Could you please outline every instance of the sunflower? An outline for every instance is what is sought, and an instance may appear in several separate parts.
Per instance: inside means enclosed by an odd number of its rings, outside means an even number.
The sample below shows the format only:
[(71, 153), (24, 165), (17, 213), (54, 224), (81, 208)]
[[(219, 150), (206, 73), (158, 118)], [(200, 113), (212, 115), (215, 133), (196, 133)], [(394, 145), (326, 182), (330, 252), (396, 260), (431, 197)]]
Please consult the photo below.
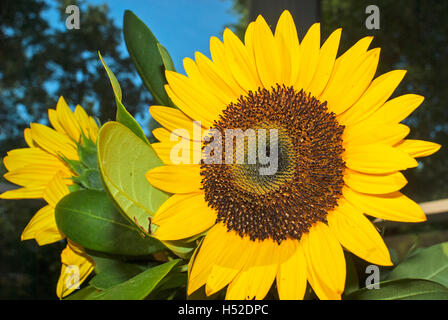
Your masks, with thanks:
[[(0, 195), (1, 199), (43, 199), (48, 203), (36, 213), (25, 228), (21, 236), (21, 240), (35, 239), (40, 246), (56, 242), (65, 238), (56, 225), (55, 216), (55, 205), (76, 186), (75, 178), (77, 174), (70, 164), (80, 160), (78, 149), (83, 138), (95, 143), (97, 137), (98, 127), (94, 119), (88, 116), (84, 109), (78, 105), (73, 113), (62, 96), (57, 103), (56, 109), (49, 109), (48, 114), (50, 122), (54, 129), (38, 123), (31, 123), (30, 128), (25, 128), (24, 135), (28, 147), (9, 151), (3, 161), (8, 172), (4, 175), (5, 179), (22, 187), (14, 190), (7, 191)], [(67, 272), (67, 266), (78, 266), (80, 283), (90, 274), (94, 266), (90, 257), (75, 243), (69, 241), (61, 256), (62, 270), (57, 286), (57, 294), (60, 299), (72, 292), (75, 288), (70, 285), (69, 277), (73, 276), (72, 272)]]
[[(289, 12), (284, 10), (273, 34), (262, 16), (249, 24), (242, 43), (228, 28), (223, 32), (223, 42), (213, 36), (210, 41), (211, 59), (200, 53), (195, 53), (195, 61), (186, 57), (184, 65), (187, 76), (167, 71), (166, 92), (179, 109), (157, 106), (150, 107), (150, 114), (164, 127), (155, 130), (154, 134), (160, 142), (152, 145), (165, 165), (150, 170), (146, 176), (153, 186), (173, 194), (158, 210), (153, 220), (156, 227), (155, 236), (162, 240), (192, 239), (206, 233), (190, 264), (188, 283), (188, 295), (204, 286), (207, 296), (226, 288), (226, 299), (264, 299), (274, 282), (280, 299), (303, 299), (308, 282), (320, 299), (340, 299), (345, 287), (346, 269), (344, 249), (371, 263), (386, 266), (392, 265), (388, 250), (372, 222), (364, 215), (393, 221), (416, 222), (427, 220), (419, 205), (398, 191), (408, 182), (400, 171), (419, 165), (415, 158), (430, 155), (439, 149), (440, 145), (424, 141), (405, 139), (411, 129), (400, 122), (422, 103), (423, 96), (407, 94), (388, 100), (405, 75), (405, 70), (395, 70), (374, 78), (379, 60), (380, 48), (368, 49), (373, 37), (364, 37), (337, 58), (341, 29), (335, 30), (321, 46), (320, 24), (312, 25), (300, 43), (294, 22)], [(173, 161), (172, 150), (181, 144), (190, 148), (187, 158), (210, 146), (210, 130), (225, 135), (227, 129), (252, 129), (277, 130), (278, 164), (274, 174), (262, 175), (260, 169), (267, 167), (259, 160), (255, 163), (212, 163), (203, 152), (200, 161), (188, 163)], [(221, 157), (236, 157), (233, 149), (226, 146), (222, 151)]]

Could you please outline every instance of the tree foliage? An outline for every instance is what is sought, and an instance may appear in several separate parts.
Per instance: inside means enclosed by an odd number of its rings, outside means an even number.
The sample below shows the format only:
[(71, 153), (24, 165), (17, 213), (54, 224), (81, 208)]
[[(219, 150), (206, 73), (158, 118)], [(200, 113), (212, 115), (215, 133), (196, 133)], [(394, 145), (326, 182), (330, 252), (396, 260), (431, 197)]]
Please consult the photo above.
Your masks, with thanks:
[[(32, 121), (46, 121), (48, 108), (54, 107), (59, 96), (63, 95), (70, 104), (79, 104), (103, 121), (113, 119), (115, 115), (115, 104), (105, 72), (98, 58), (98, 50), (102, 53), (108, 64), (117, 74), (124, 90), (129, 111), (133, 114), (140, 111), (150, 103), (151, 96), (142, 86), (129, 57), (125, 53), (120, 29), (110, 16), (107, 5), (91, 5), (82, 0), (78, 1), (56, 0), (52, 2), (39, 0), (5, 0), (0, 3), (0, 37), (1, 41), (0, 60), (0, 109), (1, 137), (0, 148), (3, 154), (12, 145), (17, 145), (22, 136), (23, 129)], [(64, 9), (71, 4), (79, 5), (80, 11), (80, 29), (67, 29), (64, 24), (68, 16)]]

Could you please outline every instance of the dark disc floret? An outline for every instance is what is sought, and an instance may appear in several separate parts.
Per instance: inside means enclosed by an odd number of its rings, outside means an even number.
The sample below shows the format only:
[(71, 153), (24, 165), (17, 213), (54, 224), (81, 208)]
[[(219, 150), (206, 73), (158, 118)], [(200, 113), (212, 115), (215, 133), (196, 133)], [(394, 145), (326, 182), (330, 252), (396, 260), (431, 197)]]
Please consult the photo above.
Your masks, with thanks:
[[(337, 202), (342, 193), (344, 169), (342, 135), (344, 127), (339, 124), (334, 113), (328, 111), (326, 104), (307, 94), (302, 91), (298, 92), (291, 87), (278, 86), (269, 90), (260, 88), (255, 92), (250, 91), (246, 96), (241, 96), (236, 103), (229, 104), (212, 128), (220, 132), (224, 142), (227, 129), (240, 129), (244, 131), (248, 129), (264, 129), (268, 132), (274, 128), (278, 134), (276, 138), (278, 166), (276, 172), (271, 175), (261, 175), (259, 169), (267, 165), (260, 163), (225, 163), (226, 155), (225, 143), (222, 143), (222, 163), (207, 163), (206, 158), (201, 165), (202, 187), (209, 206), (217, 211), (217, 221), (225, 224), (229, 230), (234, 230), (242, 237), (248, 236), (253, 240), (273, 239), (279, 243), (288, 238), (300, 239), (303, 233), (307, 233), (313, 223), (320, 221), (325, 222), (327, 213), (337, 206)], [(272, 142), (268, 135), (266, 152)], [(213, 141), (214, 137), (205, 143), (205, 147)], [(235, 158), (235, 149), (232, 150), (232, 157)]]

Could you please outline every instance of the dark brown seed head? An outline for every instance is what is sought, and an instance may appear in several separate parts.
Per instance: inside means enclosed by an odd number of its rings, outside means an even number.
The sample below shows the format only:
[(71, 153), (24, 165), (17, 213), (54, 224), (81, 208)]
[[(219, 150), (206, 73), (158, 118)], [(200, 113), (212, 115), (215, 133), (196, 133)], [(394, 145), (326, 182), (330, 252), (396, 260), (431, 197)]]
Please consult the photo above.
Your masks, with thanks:
[[(325, 103), (292, 88), (279, 85), (271, 90), (260, 89), (256, 92), (250, 92), (235, 103), (231, 103), (224, 111), (219, 120), (215, 121), (213, 128), (220, 132), (224, 142), (227, 129), (240, 129), (244, 132), (248, 129), (266, 129), (268, 133), (267, 150), (273, 141), (269, 134), (269, 129), (277, 129), (278, 168), (275, 173), (270, 175), (260, 175), (260, 168), (269, 166), (259, 162), (247, 163), (248, 140), (245, 139), (244, 150), (246, 154), (243, 163), (226, 164), (226, 147), (222, 142), (222, 164), (207, 164), (206, 158), (201, 166), (202, 186), (205, 192), (205, 198), (208, 204), (217, 211), (217, 222), (223, 222), (229, 230), (235, 230), (241, 237), (248, 236), (253, 240), (273, 239), (279, 243), (288, 238), (300, 239), (302, 235), (308, 231), (312, 224), (318, 221), (326, 222), (326, 214), (336, 206), (342, 190), (344, 168), (342, 138), (344, 127), (338, 124), (335, 114), (328, 111)], [(227, 155), (235, 160), (239, 151), (234, 148)]]

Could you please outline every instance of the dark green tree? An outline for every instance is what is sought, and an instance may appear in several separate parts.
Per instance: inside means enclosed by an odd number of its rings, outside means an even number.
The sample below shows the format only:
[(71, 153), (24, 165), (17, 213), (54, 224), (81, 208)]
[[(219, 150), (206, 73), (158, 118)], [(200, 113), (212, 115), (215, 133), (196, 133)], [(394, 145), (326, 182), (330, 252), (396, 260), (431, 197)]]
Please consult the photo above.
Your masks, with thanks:
[[(93, 5), (80, 1), (5, 0), (0, 3), (0, 113), (1, 135), (9, 139), (0, 141), (0, 150), (4, 153), (11, 144), (10, 139), (15, 143), (30, 121), (45, 121), (48, 108), (54, 107), (59, 96), (63, 95), (71, 105), (80, 104), (104, 122), (115, 117), (115, 103), (108, 79), (98, 58), (98, 51), (100, 51), (110, 67), (116, 73), (124, 92), (126, 104), (131, 113), (142, 111), (150, 102), (151, 97), (143, 87), (127, 54), (123, 52), (121, 31), (110, 16), (107, 5)], [(71, 4), (76, 4), (80, 9), (80, 29), (68, 30), (65, 26), (65, 21), (68, 16), (64, 9)], [(57, 14), (50, 15), (50, 10), (57, 10)]]

